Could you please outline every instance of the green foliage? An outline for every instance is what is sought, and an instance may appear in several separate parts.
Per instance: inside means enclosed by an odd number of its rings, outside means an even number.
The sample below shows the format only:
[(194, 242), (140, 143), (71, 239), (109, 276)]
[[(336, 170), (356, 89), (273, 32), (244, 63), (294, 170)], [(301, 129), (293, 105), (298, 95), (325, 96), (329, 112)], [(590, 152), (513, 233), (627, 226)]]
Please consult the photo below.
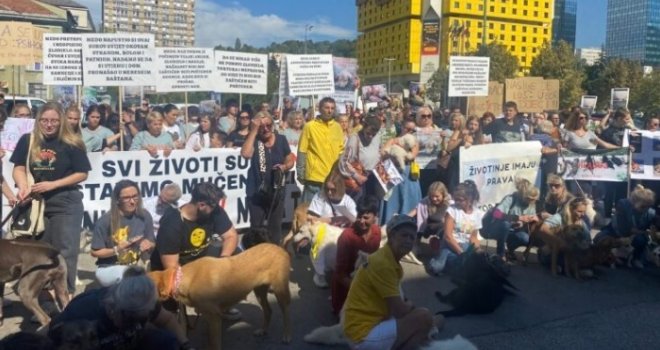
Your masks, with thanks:
[(447, 93), (448, 85), (448, 71), (447, 67), (440, 66), (429, 79), (426, 85), (426, 96), (430, 99), (435, 102), (442, 101)]
[(584, 70), (582, 64), (576, 57), (571, 46), (564, 41), (560, 41), (555, 45), (546, 44), (532, 62), (530, 72), (530, 76), (539, 76), (548, 79), (559, 79), (560, 83), (560, 108), (567, 108), (579, 104), (580, 98), (584, 93), (582, 87), (585, 77)]
[(653, 73), (639, 80), (635, 90), (631, 89), (631, 98), (629, 104), (629, 108), (632, 110), (638, 110), (643, 111), (648, 114), (653, 112), (657, 113), (660, 112), (660, 71), (654, 71)]
[(485, 46), (481, 46), (478, 50), (471, 53), (471, 56), (490, 57), (490, 75), (489, 80), (504, 83), (506, 79), (514, 78), (519, 68), (519, 67), (516, 57), (511, 54), (505, 47), (499, 44), (491, 42)]
[[(586, 67), (586, 74), (587, 78), (583, 85), (589, 94), (598, 96), (598, 108), (606, 108), (610, 102), (611, 88), (622, 88), (626, 87), (631, 89), (631, 102), (640, 100), (637, 95), (641, 93), (639, 86), (642, 81), (643, 75), (643, 68), (639, 62), (617, 58), (602, 58), (597, 63), (590, 67)], [(630, 103), (628, 107), (633, 107)]]
[[(356, 40), (350, 40), (342, 39), (331, 42), (327, 41), (314, 42), (308, 39), (307, 46), (307, 54), (331, 54), (337, 57), (343, 57), (356, 58)], [(234, 51), (238, 51), (256, 53), (278, 53), (303, 54), (305, 45), (303, 41), (293, 40), (289, 40), (281, 43), (272, 43), (265, 47), (259, 48), (243, 43), (240, 47), (240, 49), (236, 49), (236, 44), (232, 47), (219, 45), (215, 47), (215, 50)], [(237, 38), (237, 45), (241, 40)]]

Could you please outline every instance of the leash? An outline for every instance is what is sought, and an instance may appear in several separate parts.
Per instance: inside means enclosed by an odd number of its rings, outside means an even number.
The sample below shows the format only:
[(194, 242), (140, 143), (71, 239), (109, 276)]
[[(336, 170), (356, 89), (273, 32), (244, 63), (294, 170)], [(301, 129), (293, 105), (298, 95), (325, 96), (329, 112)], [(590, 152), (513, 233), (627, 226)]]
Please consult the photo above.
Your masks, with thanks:
[(0, 224), (0, 227), (4, 227), (5, 225), (13, 216), (19, 209), (21, 206), (28, 205), (26, 204), (32, 201), (31, 197), (29, 197), (13, 206), (9, 213), (7, 214)]

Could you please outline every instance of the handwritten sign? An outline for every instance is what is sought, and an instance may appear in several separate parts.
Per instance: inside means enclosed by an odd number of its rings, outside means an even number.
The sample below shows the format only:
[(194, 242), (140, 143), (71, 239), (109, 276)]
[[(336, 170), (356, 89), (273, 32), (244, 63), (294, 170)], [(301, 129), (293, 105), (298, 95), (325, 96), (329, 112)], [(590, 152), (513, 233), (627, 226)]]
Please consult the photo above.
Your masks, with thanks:
[(40, 28), (35, 29), (30, 22), (0, 22), (0, 65), (30, 65), (36, 62), (41, 62), (41, 60), (35, 60), (40, 58), (42, 47), (41, 34), (45, 31)]
[(522, 77), (513, 79), (506, 79), (505, 84), (505, 100), (517, 102), (518, 110), (522, 112), (539, 112), (545, 110), (554, 110), (558, 109), (559, 103), (559, 80), (545, 80), (540, 77)]
[(504, 85), (496, 81), (490, 81), (488, 87), (488, 96), (474, 96), (468, 97), (468, 115), (474, 115), (481, 116), (486, 112), (491, 112), (497, 115), (502, 108), (504, 95)]

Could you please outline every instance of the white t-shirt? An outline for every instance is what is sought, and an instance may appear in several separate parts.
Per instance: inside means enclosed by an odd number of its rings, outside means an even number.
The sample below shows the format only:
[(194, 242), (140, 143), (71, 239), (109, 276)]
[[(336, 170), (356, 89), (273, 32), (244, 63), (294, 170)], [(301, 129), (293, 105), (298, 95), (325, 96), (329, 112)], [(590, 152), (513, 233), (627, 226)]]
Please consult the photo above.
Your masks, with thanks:
[[(329, 201), (325, 196), (318, 192), (313, 198), (308, 208), (308, 211), (320, 217), (329, 217), (348, 216), (341, 213), (347, 211), (353, 218), (357, 217), (356, 205), (352, 198), (345, 194), (340, 202), (336, 204)], [(334, 207), (334, 213), (332, 212)]]
[(470, 234), (475, 230), (480, 230), (482, 227), (482, 219), (485, 213), (475, 206), (470, 214), (465, 213), (462, 209), (458, 208), (455, 204), (451, 204), (447, 210), (447, 213), (454, 219), (455, 223), (453, 235), (458, 244), (467, 244), (470, 240)]

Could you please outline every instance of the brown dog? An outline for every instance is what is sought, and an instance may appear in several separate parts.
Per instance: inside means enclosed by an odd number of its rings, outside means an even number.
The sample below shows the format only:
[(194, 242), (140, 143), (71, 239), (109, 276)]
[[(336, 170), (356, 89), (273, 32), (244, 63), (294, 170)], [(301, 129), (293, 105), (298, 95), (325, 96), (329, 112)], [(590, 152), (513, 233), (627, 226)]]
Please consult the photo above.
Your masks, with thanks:
[[(69, 303), (69, 296), (66, 285), (67, 271), (64, 259), (55, 248), (47, 244), (29, 240), (1, 240), (0, 242), (0, 305), (4, 295), (4, 283), (17, 280), (16, 285), (17, 293), (25, 306), (33, 312), (42, 326), (49, 324), (51, 317), (39, 306), (38, 295), (50, 281), (62, 309)], [(0, 326), (3, 322), (2, 308), (0, 307)]]
[(302, 228), (308, 221), (307, 215), (309, 203), (301, 203), (294, 210), (292, 222), (291, 229), (288, 233), (284, 238), (281, 245), (285, 250), (285, 251), (289, 252), (289, 247), (295, 235), (300, 232)]
[(573, 275), (576, 279), (580, 280), (579, 271), (581, 258), (588, 253), (591, 248), (591, 239), (589, 233), (580, 225), (567, 225), (569, 226), (554, 230), (550, 234), (539, 229), (533, 230), (530, 236), (530, 243), (524, 253), (525, 262), (527, 262), (529, 255), (529, 250), (532, 245), (540, 245), (539, 242), (543, 242), (543, 249), (551, 254), (551, 271), (554, 277), (557, 275), (558, 256), (562, 252), (564, 256), (564, 268), (567, 276)]
[(262, 308), (264, 318), (262, 328), (253, 333), (257, 336), (265, 335), (271, 318), (272, 312), (266, 296), (271, 288), (282, 311), (284, 327), (282, 341), (288, 344), (291, 340), (291, 332), (289, 311), (290, 297), (289, 283), (290, 265), (290, 257), (280, 246), (264, 242), (234, 256), (226, 258), (202, 257), (177, 269), (171, 269), (149, 273), (157, 288), (159, 299), (164, 300), (172, 298), (190, 307), (194, 307), (207, 321), (209, 326), (209, 338), (208, 349), (221, 349), (221, 314), (245, 298), (250, 291), (254, 292)]

